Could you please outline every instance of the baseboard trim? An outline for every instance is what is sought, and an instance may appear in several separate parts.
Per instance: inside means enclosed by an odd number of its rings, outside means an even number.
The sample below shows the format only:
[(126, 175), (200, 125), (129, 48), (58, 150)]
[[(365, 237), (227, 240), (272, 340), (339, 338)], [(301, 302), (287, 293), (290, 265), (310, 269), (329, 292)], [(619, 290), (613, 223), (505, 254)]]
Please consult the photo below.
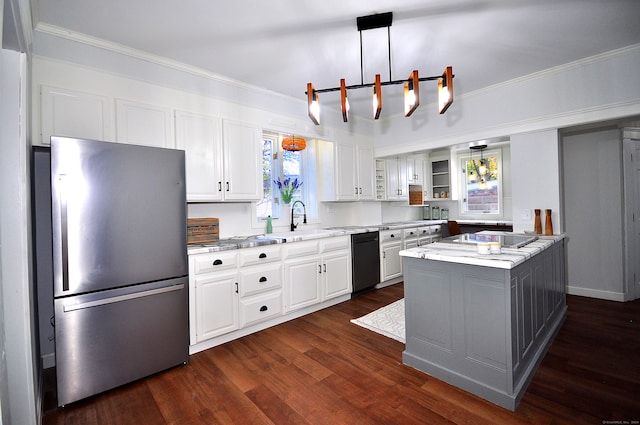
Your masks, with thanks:
[(627, 294), (623, 293), (610, 291), (595, 289), (585, 288), (573, 286), (567, 286), (566, 289), (567, 294), (572, 295), (582, 296), (606, 300), (622, 302), (629, 300)]

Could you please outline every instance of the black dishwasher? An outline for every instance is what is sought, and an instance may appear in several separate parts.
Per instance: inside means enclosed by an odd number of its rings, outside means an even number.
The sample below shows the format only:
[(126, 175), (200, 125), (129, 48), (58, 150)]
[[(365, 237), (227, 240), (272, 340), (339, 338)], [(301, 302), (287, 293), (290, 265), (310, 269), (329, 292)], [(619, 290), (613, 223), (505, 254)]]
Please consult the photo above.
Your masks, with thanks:
[(380, 282), (379, 236), (379, 232), (373, 232), (360, 233), (351, 235), (352, 263), (352, 273), (353, 293), (358, 292), (372, 287)]

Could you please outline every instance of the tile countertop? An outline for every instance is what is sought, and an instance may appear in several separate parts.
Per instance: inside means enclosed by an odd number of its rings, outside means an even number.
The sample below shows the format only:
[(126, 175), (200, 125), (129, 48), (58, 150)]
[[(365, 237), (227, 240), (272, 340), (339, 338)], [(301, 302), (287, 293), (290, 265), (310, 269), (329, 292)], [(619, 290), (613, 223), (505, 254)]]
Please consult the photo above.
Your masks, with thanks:
[(189, 245), (187, 249), (188, 254), (195, 254), (228, 250), (239, 249), (275, 244), (286, 243), (345, 235), (392, 229), (397, 229), (440, 224), (445, 224), (447, 220), (418, 220), (413, 221), (385, 223), (378, 225), (346, 226), (341, 226), (318, 229), (307, 229), (290, 232), (278, 232), (270, 234), (239, 236), (223, 239), (217, 242)]
[(424, 246), (400, 251), (401, 256), (441, 261), (454, 263), (474, 265), (506, 269), (511, 269), (522, 263), (565, 238), (564, 234), (549, 236), (537, 235), (538, 239), (520, 248), (511, 248), (501, 247), (502, 254), (479, 254), (476, 245), (456, 244), (437, 242)]

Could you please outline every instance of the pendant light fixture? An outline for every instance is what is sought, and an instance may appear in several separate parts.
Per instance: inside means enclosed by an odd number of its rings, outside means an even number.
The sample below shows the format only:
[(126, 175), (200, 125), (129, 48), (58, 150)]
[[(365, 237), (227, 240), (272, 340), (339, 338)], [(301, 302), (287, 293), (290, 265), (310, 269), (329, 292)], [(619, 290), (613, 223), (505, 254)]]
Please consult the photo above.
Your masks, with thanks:
[[(481, 156), (477, 169), (478, 179), (479, 177), (478, 188), (480, 190), (485, 190), (489, 188), (487, 181), (487, 176), (488, 168), (484, 159), (483, 154), (483, 150), (488, 146), (485, 144), (476, 145), (470, 146), (471, 152), (471, 156), (473, 159), (473, 150), (480, 150)], [(475, 181), (475, 175), (472, 181), (472, 176), (470, 173), (469, 180), (470, 184)], [(471, 160), (475, 169), (475, 161)]]
[(281, 145), (284, 150), (291, 151), (300, 151), (306, 149), (306, 140), (298, 136), (292, 135), (283, 138)]
[(313, 83), (308, 83), (307, 86), (308, 113), (309, 117), (316, 125), (320, 125), (320, 107), (318, 93), (314, 88)]
[(382, 107), (381, 83), (380, 74), (376, 74), (375, 79), (372, 98), (373, 116), (376, 120), (379, 118)]
[(419, 83), (418, 70), (413, 70), (408, 79), (404, 84), (404, 113), (405, 117), (409, 117), (417, 108), (419, 105)]
[(350, 107), (349, 102), (347, 96), (346, 86), (346, 82), (344, 78), (340, 80), (341, 103), (341, 107), (343, 119), (344, 122), (348, 122), (348, 114)]
[[(382, 97), (381, 86), (404, 84), (404, 115), (409, 118), (420, 104), (419, 93), (419, 81), (438, 81), (438, 110), (441, 115), (448, 109), (453, 102), (453, 80), (454, 76), (451, 65), (447, 67), (442, 75), (419, 78), (417, 69), (412, 72), (407, 80), (393, 80), (391, 72), (391, 53), (390, 32), (393, 16), (392, 12), (383, 13), (357, 17), (356, 20), (357, 28), (360, 34), (360, 46), (361, 80), (360, 84), (347, 86), (344, 79), (340, 79), (340, 87), (315, 90), (312, 83), (307, 84), (308, 113), (310, 118), (316, 125), (320, 125), (320, 109), (318, 95), (320, 93), (335, 91), (341, 91), (341, 106), (344, 123), (348, 121), (349, 104), (347, 98), (347, 91), (367, 87), (373, 87), (372, 97), (373, 113), (373, 119), (379, 119), (382, 107)], [(389, 80), (382, 83), (380, 79), (380, 74), (377, 74), (373, 83), (364, 84), (362, 36), (362, 31), (387, 27)]]

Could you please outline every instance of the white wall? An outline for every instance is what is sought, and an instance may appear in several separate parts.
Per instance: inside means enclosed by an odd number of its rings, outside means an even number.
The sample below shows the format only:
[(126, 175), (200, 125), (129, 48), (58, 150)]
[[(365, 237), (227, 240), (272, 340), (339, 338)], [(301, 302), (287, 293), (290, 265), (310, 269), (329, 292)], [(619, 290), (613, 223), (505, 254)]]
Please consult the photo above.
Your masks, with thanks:
[[(512, 135), (511, 137), (511, 181), (513, 194), (512, 201), (513, 222), (514, 232), (521, 232), (534, 229), (534, 209), (542, 209), (542, 222), (544, 231), (544, 209), (551, 209), (554, 234), (563, 231), (560, 219), (560, 178), (558, 136), (557, 129)], [(530, 217), (524, 216), (528, 212)]]
[(623, 226), (622, 217), (623, 208), (621, 152), (621, 134), (619, 128), (568, 135), (562, 138), (562, 157), (565, 222), (565, 230), (568, 236), (567, 261), (568, 293), (620, 301), (624, 300)]
[[(640, 67), (640, 44), (584, 59), (498, 84), (494, 86), (456, 97), (453, 104), (444, 115), (438, 115), (434, 104), (422, 105), (409, 119), (402, 116), (386, 117), (376, 124), (376, 156), (384, 156), (454, 145), (472, 141), (555, 128), (561, 128), (588, 122), (601, 121), (640, 114), (640, 86), (637, 82), (637, 71)], [(454, 88), (457, 80), (463, 84), (464, 75), (457, 75), (454, 81)], [(436, 93), (434, 88), (426, 86), (424, 90), (428, 93)]]
[[(25, 55), (0, 49), (0, 90), (2, 101), (0, 105), (0, 281), (2, 287), (2, 328), (4, 332), (4, 348), (2, 366), (6, 360), (6, 379), (0, 387), (3, 415), (3, 422), (28, 425), (37, 423), (36, 413), (34, 356), (35, 352), (32, 317), (33, 295), (31, 280), (30, 254), (29, 151), (26, 133), (27, 108), (25, 104), (26, 76)], [(4, 385), (8, 386), (8, 404), (5, 390)]]

